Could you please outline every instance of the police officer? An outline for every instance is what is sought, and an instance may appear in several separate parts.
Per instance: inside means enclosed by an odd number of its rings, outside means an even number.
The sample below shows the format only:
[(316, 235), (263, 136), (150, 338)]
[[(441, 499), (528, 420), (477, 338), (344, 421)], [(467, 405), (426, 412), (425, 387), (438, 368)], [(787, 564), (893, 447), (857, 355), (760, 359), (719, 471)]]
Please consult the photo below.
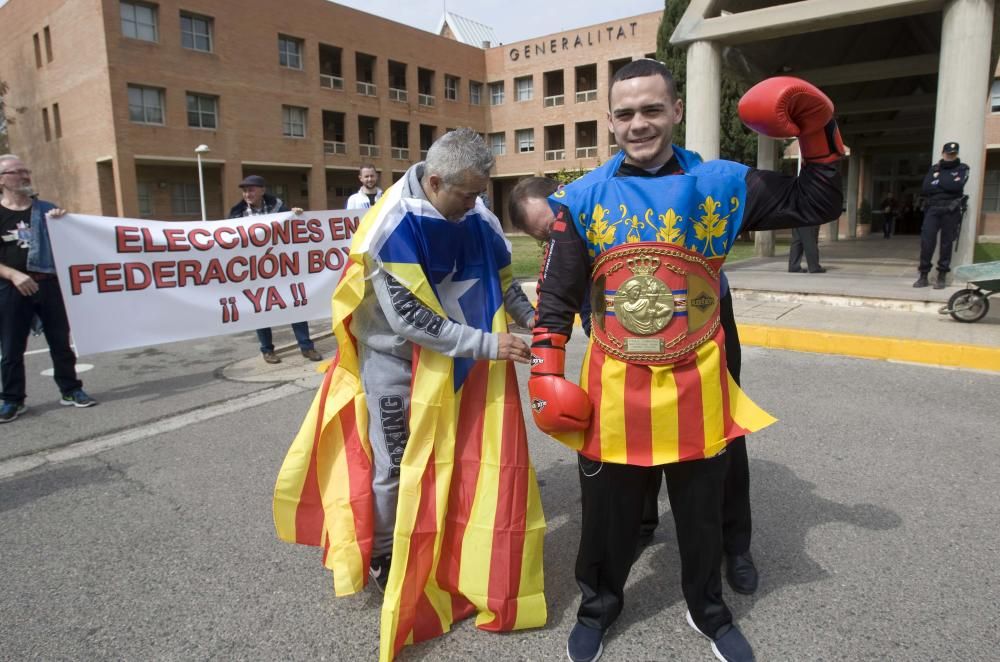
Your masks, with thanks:
[(932, 265), (932, 260), (938, 233), (940, 231), (940, 246), (938, 258), (938, 274), (934, 284), (934, 289), (943, 289), (946, 284), (946, 276), (949, 271), (953, 245), (961, 221), (965, 196), (963, 190), (969, 176), (969, 168), (959, 160), (959, 144), (955, 142), (946, 142), (943, 147), (940, 161), (931, 166), (923, 181), (922, 192), (927, 202), (921, 233), (921, 245), (918, 280), (912, 286), (918, 288), (929, 286), (928, 275)]

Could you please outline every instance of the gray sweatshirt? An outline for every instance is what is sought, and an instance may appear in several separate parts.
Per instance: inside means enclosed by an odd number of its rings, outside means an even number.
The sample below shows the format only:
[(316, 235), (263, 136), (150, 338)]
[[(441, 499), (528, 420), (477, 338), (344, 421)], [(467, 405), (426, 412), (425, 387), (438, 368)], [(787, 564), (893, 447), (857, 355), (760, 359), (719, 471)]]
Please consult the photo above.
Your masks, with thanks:
[[(496, 335), (442, 317), (422, 304), (408, 289), (383, 270), (369, 257), (366, 263), (366, 281), (364, 298), (352, 317), (351, 332), (366, 348), (408, 360), (412, 358), (411, 342), (447, 356), (480, 359), (497, 359), (498, 339)], [(504, 294), (505, 309), (518, 324), (531, 328), (533, 321), (534, 309), (518, 282), (514, 281)], [(409, 168), (402, 183), (402, 197), (428, 200), (419, 182), (425, 169), (422, 161)]]

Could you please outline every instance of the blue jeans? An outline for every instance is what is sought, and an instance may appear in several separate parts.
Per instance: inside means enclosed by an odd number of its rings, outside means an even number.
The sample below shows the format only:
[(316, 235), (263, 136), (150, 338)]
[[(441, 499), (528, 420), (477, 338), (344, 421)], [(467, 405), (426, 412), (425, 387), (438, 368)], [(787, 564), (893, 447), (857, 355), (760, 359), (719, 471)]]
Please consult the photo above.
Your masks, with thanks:
[(67, 395), (83, 386), (75, 371), (76, 357), (70, 345), (70, 328), (57, 278), (47, 278), (38, 282), (39, 291), (31, 296), (23, 296), (13, 285), (0, 286), (0, 377), (2, 384), (2, 398), (3, 402), (22, 403), (26, 396), (26, 380), (24, 358), (32, 322), (36, 315), (41, 321), (54, 369), (54, 379), (61, 393)]
[[(292, 329), (299, 347), (303, 351), (314, 348), (314, 343), (311, 341), (308, 323), (304, 321), (291, 324)], [(274, 348), (272, 331), (269, 327), (256, 330), (261, 352), (266, 353), (273, 352)]]

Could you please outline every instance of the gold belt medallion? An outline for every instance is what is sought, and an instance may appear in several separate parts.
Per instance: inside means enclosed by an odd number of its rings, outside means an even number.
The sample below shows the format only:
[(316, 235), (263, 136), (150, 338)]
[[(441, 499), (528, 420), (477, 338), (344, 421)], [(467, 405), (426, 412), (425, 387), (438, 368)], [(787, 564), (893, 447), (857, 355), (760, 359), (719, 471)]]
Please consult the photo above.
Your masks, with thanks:
[(695, 348), (714, 336), (718, 327), (719, 273), (704, 257), (695, 252), (666, 243), (647, 242), (616, 247), (604, 253), (595, 261), (592, 288), (592, 336), (595, 343), (607, 354), (629, 363), (652, 364), (674, 363), (691, 354)]

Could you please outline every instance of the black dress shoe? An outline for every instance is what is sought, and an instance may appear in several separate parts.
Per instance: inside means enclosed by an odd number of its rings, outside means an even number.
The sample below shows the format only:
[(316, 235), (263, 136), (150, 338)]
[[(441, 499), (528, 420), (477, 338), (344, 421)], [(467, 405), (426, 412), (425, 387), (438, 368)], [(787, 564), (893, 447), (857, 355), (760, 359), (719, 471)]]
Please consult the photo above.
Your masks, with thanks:
[(726, 579), (734, 591), (747, 595), (752, 594), (758, 589), (758, 573), (750, 552), (749, 551), (742, 554), (726, 555)]
[(800, 267), (789, 267), (788, 272), (791, 273), (799, 273), (803, 271), (804, 270)]
[(826, 273), (826, 269), (822, 267), (818, 267), (818, 268), (814, 270), (812, 269), (809, 270), (809, 273)]

